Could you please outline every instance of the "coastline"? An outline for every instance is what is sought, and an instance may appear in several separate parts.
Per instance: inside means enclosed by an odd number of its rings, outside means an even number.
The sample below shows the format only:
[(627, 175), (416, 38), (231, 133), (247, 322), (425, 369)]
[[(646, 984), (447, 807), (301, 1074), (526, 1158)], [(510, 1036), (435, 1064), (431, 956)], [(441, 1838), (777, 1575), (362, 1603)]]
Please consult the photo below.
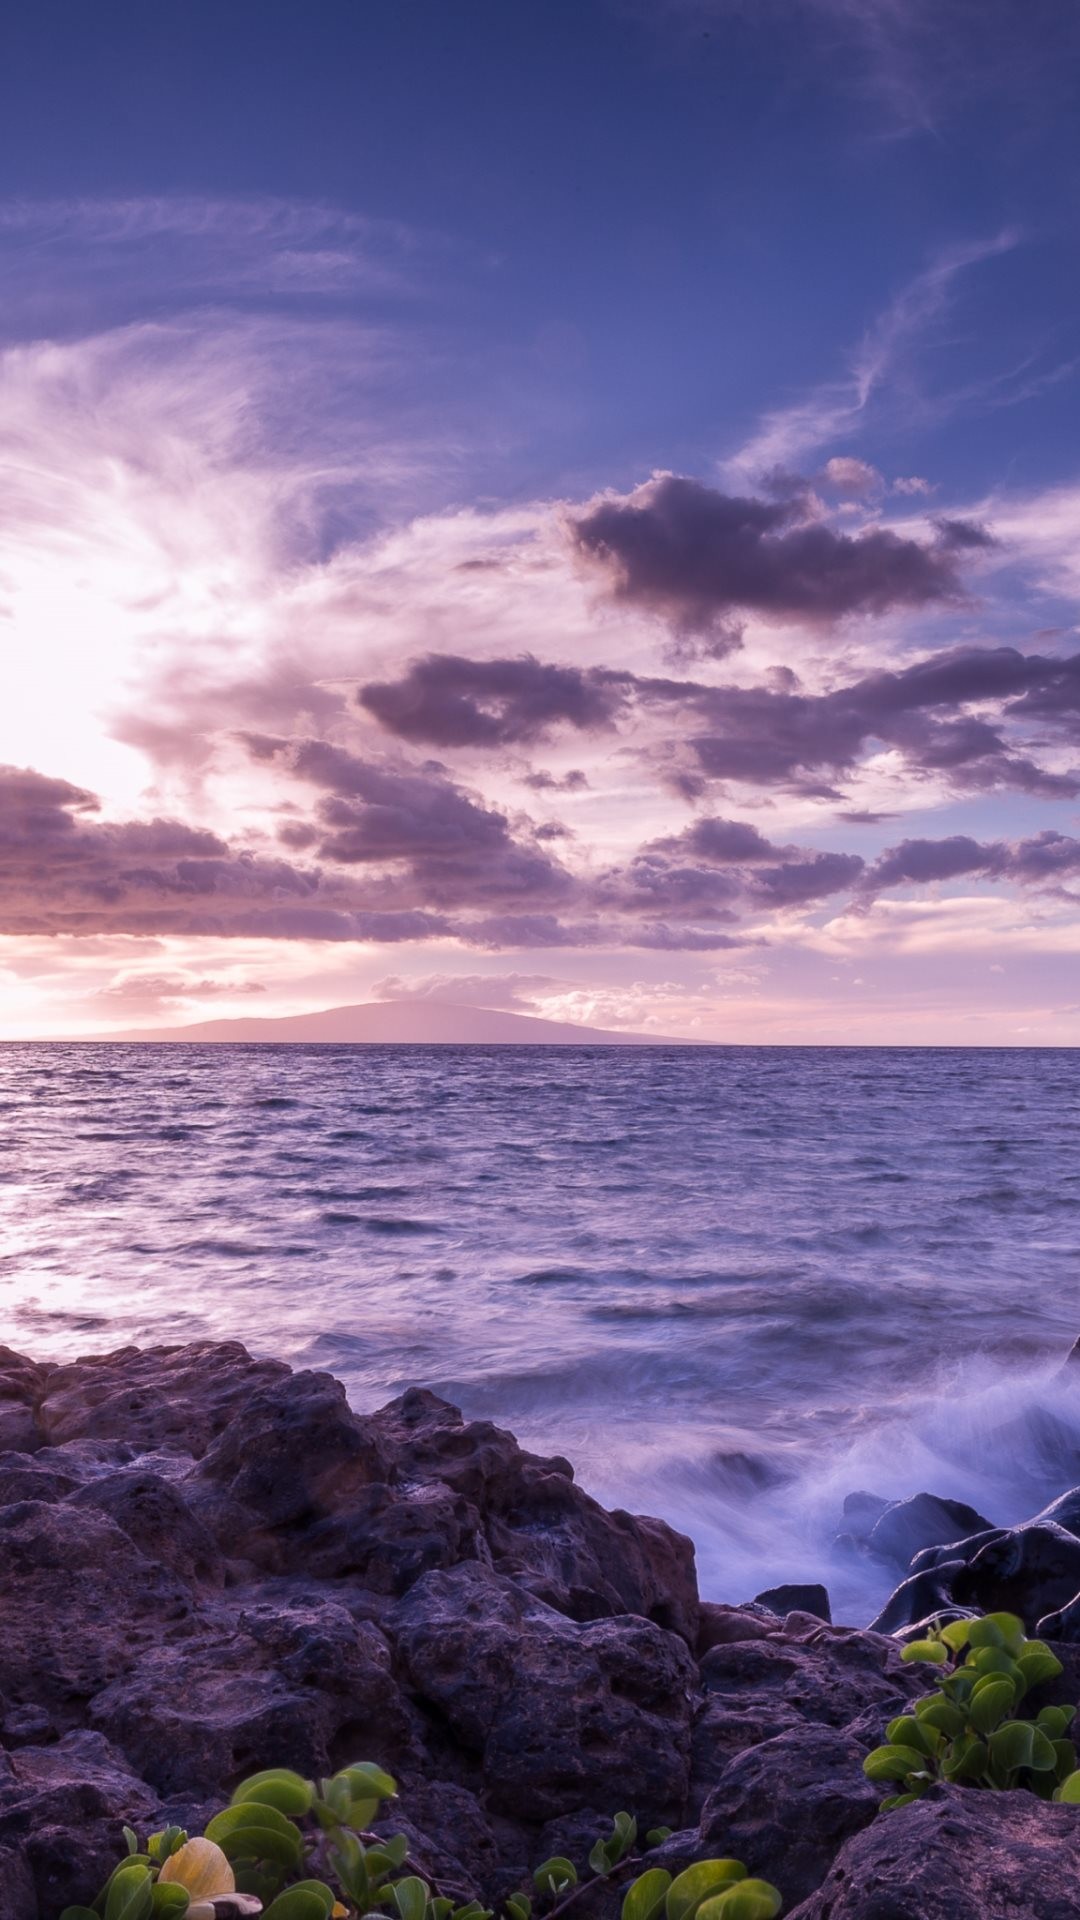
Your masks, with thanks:
[[(117, 1351), (55, 1366), (0, 1352), (0, 1920), (51, 1920), (68, 1901), (89, 1899), (116, 1855), (121, 1822), (198, 1824), (244, 1773), (275, 1764), (317, 1775), (356, 1758), (388, 1765), (403, 1785), (392, 1823), (438, 1882), (498, 1900), (544, 1855), (587, 1852), (600, 1821), (622, 1808), (674, 1830), (656, 1860), (673, 1867), (710, 1853), (734, 1854), (782, 1889), (791, 1920), (859, 1920), (868, 1853), (884, 1843), (862, 1757), (927, 1683), (901, 1656), (902, 1641), (925, 1616), (1009, 1607), (1052, 1642), (1065, 1671), (1045, 1697), (1073, 1704), (1080, 1695), (1080, 1487), (1019, 1528), (969, 1527), (981, 1516), (929, 1496), (850, 1511), (854, 1551), (891, 1552), (901, 1571), (892, 1599), (872, 1629), (832, 1624), (820, 1590), (794, 1590), (730, 1607), (700, 1601), (691, 1542), (662, 1521), (607, 1511), (577, 1486), (568, 1460), (525, 1453), (510, 1435), (416, 1389), (374, 1414), (354, 1414), (333, 1377), (250, 1356), (237, 1342)], [(887, 1820), (891, 1837), (912, 1826), (910, 1872), (922, 1871), (927, 1847), (957, 1920), (995, 1912), (963, 1858), (985, 1796), (945, 1787)], [(1080, 1873), (1080, 1812), (1009, 1793), (1012, 1867), (1020, 1871), (1033, 1823), (1053, 1839), (1047, 1871)]]

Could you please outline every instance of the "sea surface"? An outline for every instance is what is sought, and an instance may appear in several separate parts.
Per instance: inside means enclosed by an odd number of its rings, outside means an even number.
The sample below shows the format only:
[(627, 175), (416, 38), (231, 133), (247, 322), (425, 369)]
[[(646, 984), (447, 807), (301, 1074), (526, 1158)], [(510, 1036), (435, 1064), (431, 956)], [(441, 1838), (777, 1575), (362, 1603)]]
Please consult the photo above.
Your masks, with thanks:
[(66, 1357), (127, 1343), (223, 1337), (340, 1375), (361, 1410), (420, 1383), (514, 1430), (527, 1445), (571, 1456), (581, 1482), (607, 1503), (660, 1514), (695, 1537), (705, 1594), (738, 1601), (781, 1579), (827, 1579), (839, 1617), (865, 1622), (893, 1583), (888, 1571), (833, 1543), (849, 1491), (904, 1495), (925, 1488), (971, 1501), (997, 1523), (1024, 1517), (1080, 1478), (1080, 1393), (1059, 1372), (1080, 1327), (1080, 1053), (1054, 1050), (457, 1048), (51, 1044), (0, 1046), (0, 1340), (39, 1357)]

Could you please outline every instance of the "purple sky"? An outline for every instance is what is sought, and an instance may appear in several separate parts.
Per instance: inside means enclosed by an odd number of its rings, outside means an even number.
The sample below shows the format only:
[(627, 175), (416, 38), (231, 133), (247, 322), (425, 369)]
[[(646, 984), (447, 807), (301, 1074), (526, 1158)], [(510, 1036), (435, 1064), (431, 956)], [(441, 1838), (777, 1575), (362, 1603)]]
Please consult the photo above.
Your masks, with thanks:
[(115, 5), (104, 24), (74, 0), (44, 0), (17, 21), (0, 91), (0, 610), (10, 666), (0, 721), (0, 1033), (63, 1034), (425, 994), (700, 1039), (1030, 1044), (1080, 1042), (1080, 473), (1077, 453), (1080, 20), (1042, 0), (574, 0), (234, 3)]

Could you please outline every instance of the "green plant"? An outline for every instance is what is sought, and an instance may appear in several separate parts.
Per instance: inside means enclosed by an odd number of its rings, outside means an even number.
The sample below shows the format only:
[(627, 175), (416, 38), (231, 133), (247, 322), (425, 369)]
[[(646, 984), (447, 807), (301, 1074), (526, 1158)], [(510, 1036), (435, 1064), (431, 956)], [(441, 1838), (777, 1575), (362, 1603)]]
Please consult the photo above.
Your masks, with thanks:
[[(942, 1672), (938, 1690), (913, 1702), (913, 1711), (895, 1718), (887, 1727), (887, 1742), (866, 1756), (864, 1771), (872, 1781), (891, 1784), (893, 1791), (880, 1803), (884, 1810), (911, 1803), (939, 1781), (1000, 1790), (1023, 1787), (1047, 1799), (1054, 1797), (1080, 1798), (1076, 1750), (1066, 1735), (1076, 1709), (1045, 1705), (1032, 1720), (1018, 1717), (1017, 1709), (1031, 1689), (1061, 1674), (1062, 1665), (1044, 1642), (1027, 1638), (1021, 1621), (1011, 1613), (999, 1612), (933, 1627), (926, 1637), (903, 1648), (904, 1661), (930, 1663)], [(1078, 1790), (1072, 1794), (1070, 1780), (1078, 1779)]]
[[(264, 1920), (356, 1920), (373, 1913), (390, 1920), (494, 1920), (493, 1909), (444, 1891), (410, 1861), (406, 1836), (383, 1837), (367, 1830), (385, 1801), (397, 1796), (396, 1782), (378, 1766), (359, 1762), (316, 1784), (287, 1769), (270, 1769), (245, 1780), (200, 1836), (192, 1838), (175, 1826), (150, 1836), (142, 1849), (132, 1828), (123, 1829), (128, 1850), (91, 1907), (68, 1907), (60, 1920), (223, 1920), (228, 1916), (262, 1915)], [(675, 1877), (660, 1867), (647, 1868), (629, 1883), (622, 1902), (622, 1920), (773, 1920), (783, 1906), (780, 1894), (766, 1882), (750, 1878), (738, 1860), (701, 1861)], [(554, 1920), (598, 1882), (618, 1879), (641, 1864), (636, 1820), (621, 1812), (589, 1851), (590, 1876), (581, 1880), (572, 1862), (560, 1856), (547, 1860), (534, 1872), (531, 1890), (515, 1892), (505, 1901), (505, 1920), (535, 1920)], [(646, 1850), (663, 1844), (671, 1830), (657, 1827), (645, 1835)]]

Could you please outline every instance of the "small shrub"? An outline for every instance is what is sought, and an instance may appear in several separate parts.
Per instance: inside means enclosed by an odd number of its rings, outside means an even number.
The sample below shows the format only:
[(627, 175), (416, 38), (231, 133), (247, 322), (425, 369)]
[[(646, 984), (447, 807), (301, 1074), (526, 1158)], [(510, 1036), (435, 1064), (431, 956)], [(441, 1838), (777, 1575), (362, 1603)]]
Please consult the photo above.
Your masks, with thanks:
[[(367, 1830), (384, 1802), (396, 1796), (396, 1782), (378, 1766), (362, 1762), (316, 1784), (286, 1769), (270, 1769), (245, 1780), (200, 1836), (192, 1838), (175, 1826), (150, 1836), (143, 1849), (131, 1828), (124, 1828), (128, 1851), (91, 1907), (67, 1907), (60, 1920), (232, 1920), (233, 1916), (261, 1915), (263, 1920), (357, 1920), (375, 1912), (389, 1920), (494, 1920), (494, 1912), (477, 1901), (451, 1898), (413, 1868), (404, 1834), (385, 1839)], [(620, 1920), (773, 1920), (783, 1906), (780, 1894), (766, 1882), (749, 1877), (741, 1862), (728, 1859), (701, 1861), (675, 1877), (657, 1866), (639, 1873), (625, 1889)], [(554, 1856), (535, 1870), (531, 1889), (512, 1894), (505, 1903), (505, 1920), (535, 1920), (555, 1920), (587, 1886), (622, 1877), (640, 1862), (637, 1821), (619, 1812), (609, 1833), (597, 1839), (589, 1855), (590, 1878), (582, 1882), (571, 1860)], [(657, 1827), (645, 1835), (646, 1851), (663, 1843), (671, 1830)]]
[(928, 1662), (940, 1671), (940, 1688), (913, 1703), (913, 1711), (895, 1718), (888, 1726), (886, 1743), (867, 1755), (863, 1770), (871, 1780), (890, 1784), (894, 1790), (880, 1803), (885, 1810), (912, 1803), (938, 1781), (999, 1790), (1026, 1788), (1043, 1798), (1080, 1799), (1076, 1749), (1066, 1736), (1076, 1709), (1057, 1706), (1042, 1707), (1034, 1719), (1019, 1718), (1017, 1710), (1030, 1690), (1064, 1671), (1046, 1643), (1026, 1638), (1022, 1621), (1010, 1613), (998, 1612), (976, 1619), (952, 1621), (902, 1649), (905, 1662)]

